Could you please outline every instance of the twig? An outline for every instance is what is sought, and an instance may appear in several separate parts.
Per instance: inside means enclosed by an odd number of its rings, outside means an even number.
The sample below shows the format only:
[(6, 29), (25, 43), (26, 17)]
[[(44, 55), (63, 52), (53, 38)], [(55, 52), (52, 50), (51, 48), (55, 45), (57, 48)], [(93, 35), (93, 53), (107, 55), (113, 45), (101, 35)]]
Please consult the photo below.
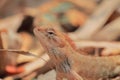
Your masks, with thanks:
[(103, 41), (99, 42), (95, 41), (78, 41), (80, 42), (75, 42), (76, 46), (80, 48), (81, 47), (92, 47), (105, 48), (120, 48), (120, 42), (107, 42)]
[(120, 0), (104, 0), (98, 7), (95, 11), (91, 16), (82, 27), (82, 29), (78, 29), (74, 34), (70, 34), (70, 37), (75, 40), (80, 39), (89, 39), (92, 35), (96, 33), (96, 31), (97, 31), (102, 27), (113, 12), (114, 11), (117, 9), (120, 3)]
[(11, 52), (20, 54), (28, 56), (33, 56), (38, 58), (39, 57), (29, 52), (25, 51), (18, 50), (6, 49), (0, 49), (0, 52)]
[(17, 77), (22, 77), (29, 74), (34, 71), (41, 68), (42, 67), (50, 60), (49, 56), (46, 54), (45, 54), (38, 59), (32, 62), (25, 65), (24, 68), (24, 72), (18, 75), (15, 76)]
[(118, 18), (109, 24), (104, 27), (106, 28), (104, 28), (99, 32), (95, 35), (94, 36), (94, 40), (105, 40), (109, 41), (116, 40), (120, 35), (120, 17), (118, 17)]
[[(67, 0), (68, 1), (69, 1), (75, 4), (80, 7), (84, 8), (87, 13), (89, 13), (93, 12), (97, 5), (95, 1), (91, 0)], [(65, 1), (66, 1), (66, 0), (65, 0)]]
[(101, 54), (103, 56), (109, 56), (116, 55), (120, 55), (120, 48), (106, 48), (108, 49), (104, 49)]
[(23, 19), (24, 18), (22, 14), (18, 14), (4, 19), (2, 20), (0, 20), (0, 29), (6, 29), (14, 31), (16, 31), (19, 26), (21, 23), (21, 22)]

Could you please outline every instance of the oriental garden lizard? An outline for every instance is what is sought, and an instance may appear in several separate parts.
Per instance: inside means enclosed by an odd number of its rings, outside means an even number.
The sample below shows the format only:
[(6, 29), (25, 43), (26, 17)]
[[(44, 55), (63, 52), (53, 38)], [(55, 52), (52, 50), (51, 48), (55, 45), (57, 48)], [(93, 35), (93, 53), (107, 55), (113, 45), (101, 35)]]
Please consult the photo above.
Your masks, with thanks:
[(51, 27), (48, 27), (44, 26), (42, 27), (35, 27), (34, 29), (34, 33), (35, 35), (38, 39), (43, 47), (47, 52), (54, 64), (56, 68), (57, 75), (56, 79), (59, 80), (63, 80), (63, 78), (66, 78), (68, 80), (110, 80), (115, 77), (120, 75), (120, 57), (119, 55), (117, 56), (102, 57), (98, 57), (86, 56), (79, 53), (72, 47), (71, 46), (64, 35), (65, 34)]

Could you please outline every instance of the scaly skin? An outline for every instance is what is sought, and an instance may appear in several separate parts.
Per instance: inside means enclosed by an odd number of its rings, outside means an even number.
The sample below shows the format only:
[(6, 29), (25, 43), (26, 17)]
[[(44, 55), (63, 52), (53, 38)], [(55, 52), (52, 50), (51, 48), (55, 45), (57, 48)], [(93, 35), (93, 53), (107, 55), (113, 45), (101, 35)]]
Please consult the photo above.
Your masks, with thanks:
[[(62, 80), (63, 77), (67, 77), (68, 80), (82, 80), (80, 78), (80, 75), (83, 79), (84, 80), (104, 80), (102, 79), (106, 80), (109, 79), (109, 80), (114, 77), (120, 75), (120, 56), (101, 57), (94, 57), (82, 55), (78, 53), (74, 50), (66, 39), (62, 32), (60, 32), (54, 29), (49, 27), (44, 27), (44, 26), (42, 27), (37, 27), (34, 29), (34, 33), (36, 37), (37, 37), (41, 44), (48, 53), (48, 54), (51, 58), (56, 67), (56, 70), (58, 75), (57, 80)], [(79, 73), (79, 76), (76, 74)], [(77, 78), (79, 77), (79, 79)]]

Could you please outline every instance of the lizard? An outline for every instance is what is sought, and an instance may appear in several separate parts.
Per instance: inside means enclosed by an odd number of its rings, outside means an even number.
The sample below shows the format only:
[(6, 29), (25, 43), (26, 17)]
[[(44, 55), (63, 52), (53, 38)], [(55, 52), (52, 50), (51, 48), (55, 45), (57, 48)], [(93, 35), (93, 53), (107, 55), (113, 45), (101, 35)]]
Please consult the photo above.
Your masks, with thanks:
[(42, 46), (47, 52), (49, 56), (53, 62), (56, 68), (57, 75), (56, 80), (62, 80), (65, 76), (67, 79), (68, 80), (101, 80), (110, 80), (115, 77), (119, 75), (120, 75), (120, 58), (119, 54), (118, 56), (100, 57), (97, 57), (87, 56), (80, 54), (75, 50), (74, 50), (66, 39), (64, 35), (63, 35), (64, 33), (58, 31), (58, 30), (51, 27), (48, 27), (45, 26), (41, 27), (35, 27), (33, 31), (35, 35), (38, 39)]

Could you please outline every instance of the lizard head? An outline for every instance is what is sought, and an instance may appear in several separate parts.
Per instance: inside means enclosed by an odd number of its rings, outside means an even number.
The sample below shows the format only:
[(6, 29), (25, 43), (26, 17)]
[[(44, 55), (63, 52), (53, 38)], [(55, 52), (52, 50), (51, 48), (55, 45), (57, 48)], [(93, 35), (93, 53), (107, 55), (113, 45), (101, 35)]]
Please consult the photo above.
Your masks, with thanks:
[(48, 49), (52, 47), (56, 47), (57, 49), (57, 47), (61, 48), (65, 46), (64, 38), (61, 37), (65, 37), (61, 34), (63, 33), (61, 33), (55, 29), (50, 27), (45, 28), (47, 27), (35, 27), (34, 29), (34, 33), (36, 37), (37, 37), (41, 44), (45, 49)]

